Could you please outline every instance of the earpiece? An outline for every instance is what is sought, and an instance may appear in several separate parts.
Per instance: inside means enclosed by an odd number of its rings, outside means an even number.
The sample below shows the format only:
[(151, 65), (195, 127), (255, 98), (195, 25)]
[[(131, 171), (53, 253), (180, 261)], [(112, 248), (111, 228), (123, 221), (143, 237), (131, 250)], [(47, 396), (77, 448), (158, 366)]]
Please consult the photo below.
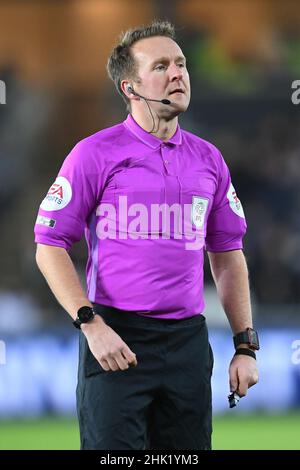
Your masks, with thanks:
[(128, 85), (127, 90), (129, 93), (134, 93), (134, 91), (132, 87), (130, 85), (129, 87)]

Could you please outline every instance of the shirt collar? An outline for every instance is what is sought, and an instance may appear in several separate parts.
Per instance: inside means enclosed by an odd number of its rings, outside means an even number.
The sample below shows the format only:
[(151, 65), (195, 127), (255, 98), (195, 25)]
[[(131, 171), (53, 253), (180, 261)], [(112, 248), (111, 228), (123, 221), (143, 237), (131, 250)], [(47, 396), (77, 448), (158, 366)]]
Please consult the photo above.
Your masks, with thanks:
[(138, 124), (134, 119), (130, 113), (126, 119), (123, 123), (127, 129), (131, 132), (140, 140), (152, 148), (158, 148), (162, 143), (166, 144), (181, 145), (182, 141), (182, 136), (181, 129), (178, 123), (176, 131), (174, 134), (169, 140), (165, 142), (153, 135), (149, 133), (142, 128)]

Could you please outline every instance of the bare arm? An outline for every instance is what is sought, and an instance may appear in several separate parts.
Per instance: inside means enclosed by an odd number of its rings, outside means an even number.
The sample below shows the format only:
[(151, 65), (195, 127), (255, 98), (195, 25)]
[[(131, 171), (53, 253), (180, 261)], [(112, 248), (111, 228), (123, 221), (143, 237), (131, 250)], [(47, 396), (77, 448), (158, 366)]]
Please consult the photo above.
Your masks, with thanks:
[(85, 293), (81, 285), (76, 271), (72, 261), (66, 250), (63, 248), (53, 246), (38, 244), (36, 254), (36, 261), (38, 266), (48, 283), (50, 288), (60, 304), (70, 315), (74, 319), (76, 318), (78, 309), (85, 305), (93, 307), (92, 306)]
[[(76, 318), (78, 309), (83, 306), (92, 306), (85, 293), (81, 285), (76, 271), (72, 261), (66, 250), (62, 248), (53, 246), (37, 244), (36, 261), (38, 266), (48, 283), (50, 288), (60, 304), (70, 315), (74, 319)], [(124, 370), (128, 368), (128, 364), (137, 365), (136, 356), (124, 342), (116, 332), (109, 327), (99, 315), (96, 315), (94, 319), (89, 323), (81, 325), (81, 328), (87, 339), (91, 351), (104, 370), (116, 370), (120, 369)]]
[(248, 327), (252, 327), (252, 318), (248, 276), (248, 271), (244, 255), (241, 250), (237, 250), (219, 253), (208, 253), (212, 273), (217, 289), (218, 295), (228, 319), (232, 330), (234, 334), (244, 330)]
[[(236, 250), (220, 253), (208, 253), (212, 273), (217, 289), (219, 297), (230, 324), (233, 334), (243, 331), (248, 327), (252, 327), (252, 318), (247, 264), (244, 256), (242, 250)], [(229, 368), (230, 384), (231, 391), (237, 391), (240, 396), (246, 395), (248, 388), (258, 382), (258, 374), (256, 366), (256, 361), (252, 357), (241, 355), (233, 357)], [(238, 347), (249, 347), (246, 344)]]

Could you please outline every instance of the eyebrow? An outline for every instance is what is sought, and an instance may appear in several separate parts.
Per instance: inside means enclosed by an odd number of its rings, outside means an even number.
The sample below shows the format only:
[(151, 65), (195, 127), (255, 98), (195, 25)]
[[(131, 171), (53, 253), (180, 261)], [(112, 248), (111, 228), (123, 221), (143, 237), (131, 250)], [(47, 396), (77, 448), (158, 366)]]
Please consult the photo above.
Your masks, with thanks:
[[(168, 62), (169, 62), (169, 58), (167, 57), (161, 57), (157, 59), (152, 62), (151, 65), (154, 65), (161, 62), (161, 63)], [(177, 56), (175, 59), (175, 61), (182, 60), (185, 62), (186, 62), (186, 58), (183, 56)]]

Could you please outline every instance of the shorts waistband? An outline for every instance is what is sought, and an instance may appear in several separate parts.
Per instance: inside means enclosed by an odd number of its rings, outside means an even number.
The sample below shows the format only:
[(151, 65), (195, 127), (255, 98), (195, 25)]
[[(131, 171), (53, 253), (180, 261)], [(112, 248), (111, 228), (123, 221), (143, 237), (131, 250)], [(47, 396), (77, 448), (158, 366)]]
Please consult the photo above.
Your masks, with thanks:
[(181, 319), (168, 319), (148, 317), (144, 314), (142, 315), (134, 311), (122, 310), (115, 307), (99, 304), (93, 303), (94, 309), (97, 314), (103, 316), (104, 320), (115, 321), (123, 321), (127, 323), (131, 323), (137, 326), (139, 325), (144, 326), (168, 326), (180, 327), (189, 326), (199, 325), (205, 323), (205, 319), (204, 315), (200, 314), (194, 315), (194, 316)]

